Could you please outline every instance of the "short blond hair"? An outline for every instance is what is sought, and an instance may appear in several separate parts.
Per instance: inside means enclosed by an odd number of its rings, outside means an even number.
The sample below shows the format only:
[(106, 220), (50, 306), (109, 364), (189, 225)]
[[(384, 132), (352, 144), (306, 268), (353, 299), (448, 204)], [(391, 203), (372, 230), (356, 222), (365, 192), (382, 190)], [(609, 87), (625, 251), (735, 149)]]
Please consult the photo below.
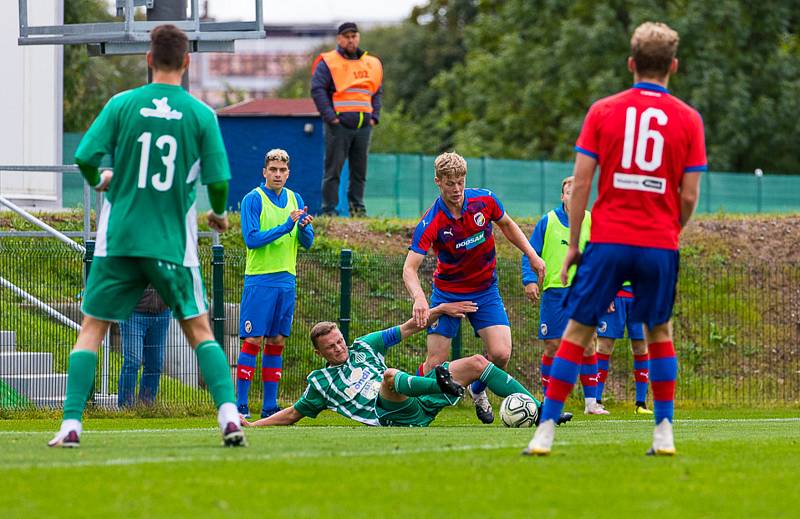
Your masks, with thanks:
[(563, 179), (561, 183), (561, 193), (563, 196), (565, 186), (570, 183), (573, 183), (575, 177), (571, 175)]
[(454, 152), (446, 152), (441, 154), (436, 158), (434, 163), (435, 177), (439, 179), (446, 177), (460, 178), (466, 176), (467, 172), (467, 164), (465, 158)]
[(289, 167), (290, 160), (289, 153), (282, 149), (276, 148), (268, 151), (265, 155), (264, 163), (264, 167), (266, 167), (270, 161), (278, 161), (285, 162)]
[(327, 335), (338, 328), (337, 323), (324, 321), (318, 323), (313, 326), (310, 332), (310, 338), (315, 349), (318, 349), (318, 345), (317, 340), (321, 337)]
[(676, 55), (679, 42), (679, 34), (664, 23), (658, 22), (644, 22), (635, 29), (630, 41), (631, 51), (631, 56), (636, 64), (637, 73), (641, 76), (663, 78), (668, 74), (672, 62)]

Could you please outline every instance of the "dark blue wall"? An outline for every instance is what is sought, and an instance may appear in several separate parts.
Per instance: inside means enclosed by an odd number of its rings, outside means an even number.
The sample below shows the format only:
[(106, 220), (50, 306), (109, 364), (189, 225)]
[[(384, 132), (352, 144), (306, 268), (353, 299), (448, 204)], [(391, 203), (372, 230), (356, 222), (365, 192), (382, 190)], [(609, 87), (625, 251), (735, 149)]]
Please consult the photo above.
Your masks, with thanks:
[[(290, 174), (287, 184), (288, 188), (301, 194), (311, 214), (318, 213), (321, 203), (321, 184), (324, 162), (324, 146), (322, 122), (320, 117), (256, 117), (226, 116), (220, 115), (219, 121), (224, 142), (228, 153), (232, 176), (228, 201), (229, 209), (238, 211), (242, 198), (255, 187), (265, 181), (262, 174), (264, 154), (272, 148), (281, 148), (287, 151), (291, 157)], [(311, 134), (305, 133), (304, 126), (308, 123), (312, 123), (314, 130)]]

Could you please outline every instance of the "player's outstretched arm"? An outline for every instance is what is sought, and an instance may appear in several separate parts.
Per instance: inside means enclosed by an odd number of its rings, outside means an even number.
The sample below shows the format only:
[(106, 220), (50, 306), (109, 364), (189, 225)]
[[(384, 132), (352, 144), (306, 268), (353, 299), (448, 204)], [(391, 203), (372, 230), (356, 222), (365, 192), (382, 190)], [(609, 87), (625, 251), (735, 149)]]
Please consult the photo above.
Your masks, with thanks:
[(412, 318), (420, 329), (426, 327), (430, 316), (430, 309), (419, 279), (418, 271), (423, 261), (425, 256), (413, 251), (409, 251), (403, 267), (403, 280), (407, 290), (413, 301)]
[(243, 415), (240, 415), (240, 419), (242, 426), (249, 427), (274, 426), (283, 426), (292, 425), (304, 417), (304, 415), (291, 406), (276, 413), (266, 418), (261, 419), (254, 422), (248, 422)]
[(478, 310), (478, 306), (472, 301), (464, 301), (460, 302), (442, 303), (431, 309), (428, 320), (424, 326), (419, 326), (414, 317), (400, 325), (401, 340), (417, 333), (425, 329), (438, 319), (441, 315), (447, 315), (452, 317), (461, 318), (465, 317), (469, 313), (473, 313)]

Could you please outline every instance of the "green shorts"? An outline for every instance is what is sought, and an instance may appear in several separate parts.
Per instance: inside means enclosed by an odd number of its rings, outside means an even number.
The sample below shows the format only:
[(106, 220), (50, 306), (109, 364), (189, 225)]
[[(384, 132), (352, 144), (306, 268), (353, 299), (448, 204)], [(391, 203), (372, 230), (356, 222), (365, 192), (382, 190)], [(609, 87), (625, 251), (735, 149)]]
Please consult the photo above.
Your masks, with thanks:
[[(388, 401), (379, 396), (376, 405), (376, 410), (380, 424), (384, 426), (415, 427), (427, 427), (443, 408), (457, 404), (461, 398), (443, 394), (436, 395), (425, 395), (417, 397), (409, 397), (401, 402)], [(430, 371), (425, 378), (435, 378), (435, 371)], [(446, 368), (449, 363), (443, 363)]]
[(162, 260), (139, 257), (95, 257), (92, 263), (81, 309), (85, 315), (107, 321), (122, 321), (127, 319), (132, 313), (148, 284), (152, 284), (166, 304), (170, 307), (176, 319), (183, 320), (199, 316), (208, 312), (208, 306), (201, 274), (199, 267), (186, 267)]

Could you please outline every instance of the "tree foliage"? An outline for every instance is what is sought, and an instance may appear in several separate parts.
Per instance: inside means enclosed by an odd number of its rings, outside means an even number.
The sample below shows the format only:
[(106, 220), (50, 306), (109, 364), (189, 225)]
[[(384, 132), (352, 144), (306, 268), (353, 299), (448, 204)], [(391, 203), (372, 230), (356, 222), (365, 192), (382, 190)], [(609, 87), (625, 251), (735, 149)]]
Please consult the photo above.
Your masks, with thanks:
[[(64, 81), (63, 126), (65, 132), (80, 132), (85, 131), (109, 98), (117, 93), (145, 83), (147, 78), (147, 67), (142, 56), (89, 57), (85, 45), (65, 45), (64, 50)], [(113, 21), (113, 17), (108, 11), (108, 2), (101, 0), (70, 0), (64, 3), (64, 24)]]
[[(363, 46), (383, 59), (385, 71), (385, 124), (375, 132), (373, 150), (433, 153), (454, 148), (465, 154), (527, 159), (545, 157), (557, 160), (570, 160), (583, 117), (592, 102), (629, 86), (632, 79), (625, 66), (630, 35), (639, 23), (649, 20), (665, 21), (681, 34), (679, 73), (670, 80), (670, 91), (699, 110), (704, 117), (710, 166), (713, 170), (750, 171), (758, 166), (770, 172), (800, 172), (800, 123), (800, 0), (767, 0), (755, 3), (736, 0), (697, 2), (686, 0), (572, 0), (432, 0), (401, 25), (368, 31), (362, 35)], [(307, 70), (303, 95), (307, 95)]]

